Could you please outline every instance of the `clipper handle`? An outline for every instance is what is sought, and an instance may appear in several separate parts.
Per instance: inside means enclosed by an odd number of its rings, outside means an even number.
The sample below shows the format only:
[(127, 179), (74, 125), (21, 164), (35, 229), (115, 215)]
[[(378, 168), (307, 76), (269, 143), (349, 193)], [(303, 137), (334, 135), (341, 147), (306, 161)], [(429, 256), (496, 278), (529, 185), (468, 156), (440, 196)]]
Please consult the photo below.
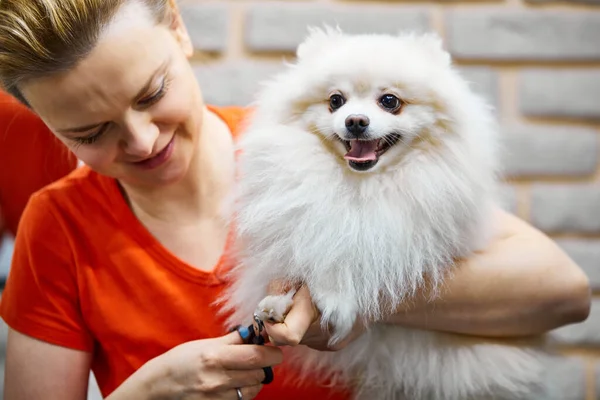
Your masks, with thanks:
[[(259, 334), (257, 336), (255, 329), (254, 324), (252, 324), (247, 327), (239, 326), (234, 328), (238, 333), (245, 344), (249, 344), (264, 345), (265, 341), (263, 336)], [(272, 367), (264, 367), (263, 370), (265, 374), (265, 379), (260, 383), (267, 384), (271, 383), (274, 379), (274, 375)], [(259, 323), (258, 328), (260, 332), (261, 325)]]

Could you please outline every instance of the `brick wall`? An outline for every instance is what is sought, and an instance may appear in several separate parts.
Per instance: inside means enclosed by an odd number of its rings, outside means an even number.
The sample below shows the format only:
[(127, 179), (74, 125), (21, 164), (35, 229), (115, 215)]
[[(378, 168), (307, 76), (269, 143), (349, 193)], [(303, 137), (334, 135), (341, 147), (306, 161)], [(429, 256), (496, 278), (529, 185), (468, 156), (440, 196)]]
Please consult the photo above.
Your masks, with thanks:
[[(534, 0), (413, 2), (391, 1), (316, 0), (282, 1), (222, 1), (180, 0), (181, 6), (196, 48), (203, 54), (194, 59), (198, 77), (208, 102), (215, 104), (248, 104), (259, 81), (280, 68), (280, 60), (292, 58), (295, 47), (306, 32), (306, 25), (338, 24), (348, 32), (394, 32), (400, 28), (437, 31), (446, 40), (446, 45), (465, 74), (497, 109), (509, 151), (505, 158), (507, 170), (506, 191), (509, 209), (553, 236), (588, 273), (596, 291), (600, 292), (600, 0)], [(591, 316), (585, 323), (564, 328), (557, 332), (564, 345), (565, 359), (557, 360), (553, 381), (558, 384), (556, 399), (600, 399), (600, 295), (594, 302)]]

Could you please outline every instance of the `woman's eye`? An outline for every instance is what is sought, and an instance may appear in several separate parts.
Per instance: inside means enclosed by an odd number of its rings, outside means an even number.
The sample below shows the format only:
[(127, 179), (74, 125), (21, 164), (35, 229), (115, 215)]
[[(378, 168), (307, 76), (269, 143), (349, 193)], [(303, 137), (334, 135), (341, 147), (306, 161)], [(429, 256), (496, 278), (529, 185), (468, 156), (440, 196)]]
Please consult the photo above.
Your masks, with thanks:
[(389, 111), (394, 111), (398, 109), (402, 104), (402, 102), (399, 98), (395, 96), (390, 94), (386, 94), (381, 97), (379, 101), (380, 105), (384, 108)]
[(335, 111), (341, 107), (345, 104), (345, 100), (343, 96), (339, 94), (335, 94), (330, 97), (330, 107), (331, 111)]
[(83, 137), (79, 137), (74, 139), (77, 143), (81, 144), (85, 144), (87, 145), (95, 143), (96, 141), (100, 139), (100, 138), (108, 128), (108, 124), (104, 124), (97, 132), (89, 136)]
[(166, 79), (163, 79), (163, 80), (159, 88), (150, 96), (139, 101), (138, 100), (138, 105), (142, 106), (143, 107), (147, 107), (152, 105), (156, 103), (165, 95), (166, 91), (166, 83), (167, 85)]

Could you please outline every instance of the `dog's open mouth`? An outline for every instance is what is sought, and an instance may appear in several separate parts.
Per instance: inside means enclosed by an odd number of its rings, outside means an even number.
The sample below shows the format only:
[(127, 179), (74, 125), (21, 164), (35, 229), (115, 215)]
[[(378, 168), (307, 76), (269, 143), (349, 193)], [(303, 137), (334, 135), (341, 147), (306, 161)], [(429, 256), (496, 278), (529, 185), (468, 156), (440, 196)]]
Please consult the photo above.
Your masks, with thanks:
[(365, 171), (375, 166), (381, 156), (401, 139), (401, 135), (396, 133), (392, 133), (381, 138), (372, 140), (358, 140), (354, 139), (349, 141), (341, 139), (340, 140), (344, 145), (347, 151), (344, 157), (348, 161), (351, 168), (360, 171)]

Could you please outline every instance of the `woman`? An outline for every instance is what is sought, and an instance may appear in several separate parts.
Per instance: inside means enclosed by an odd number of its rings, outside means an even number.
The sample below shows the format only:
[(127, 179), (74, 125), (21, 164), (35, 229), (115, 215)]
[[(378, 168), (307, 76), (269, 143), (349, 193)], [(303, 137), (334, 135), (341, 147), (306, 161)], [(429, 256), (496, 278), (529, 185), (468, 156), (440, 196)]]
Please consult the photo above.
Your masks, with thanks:
[[(20, 222), (13, 263), (0, 311), (9, 326), (6, 373), (6, 399), (84, 399), (90, 367), (107, 399), (211, 399), (348, 398), (342, 390), (313, 387), (293, 388), (282, 380), (294, 374), (282, 364), (282, 350), (273, 346), (242, 345), (238, 333), (224, 333), (223, 318), (212, 304), (226, 283), (222, 276), (232, 261), (223, 256), (231, 230), (225, 205), (234, 180), (235, 154), (233, 144), (245, 111), (238, 109), (205, 106), (188, 60), (193, 48), (173, 0), (1, 0), (0, 13), (0, 79), (6, 89), (34, 110), (52, 131), (86, 166), (33, 195)], [(387, 322), (481, 335), (529, 335), (586, 319), (590, 301), (588, 280), (578, 267), (545, 236), (514, 217), (498, 211), (503, 232), (487, 251), (466, 261), (446, 287), (443, 300), (429, 302), (417, 299)], [(283, 344), (303, 343), (321, 349), (326, 337), (318, 328), (318, 315), (306, 291), (300, 291), (286, 324), (269, 326), (272, 341)], [(263, 367), (276, 365), (274, 383), (262, 386)], [(348, 340), (360, 333), (360, 326)]]

